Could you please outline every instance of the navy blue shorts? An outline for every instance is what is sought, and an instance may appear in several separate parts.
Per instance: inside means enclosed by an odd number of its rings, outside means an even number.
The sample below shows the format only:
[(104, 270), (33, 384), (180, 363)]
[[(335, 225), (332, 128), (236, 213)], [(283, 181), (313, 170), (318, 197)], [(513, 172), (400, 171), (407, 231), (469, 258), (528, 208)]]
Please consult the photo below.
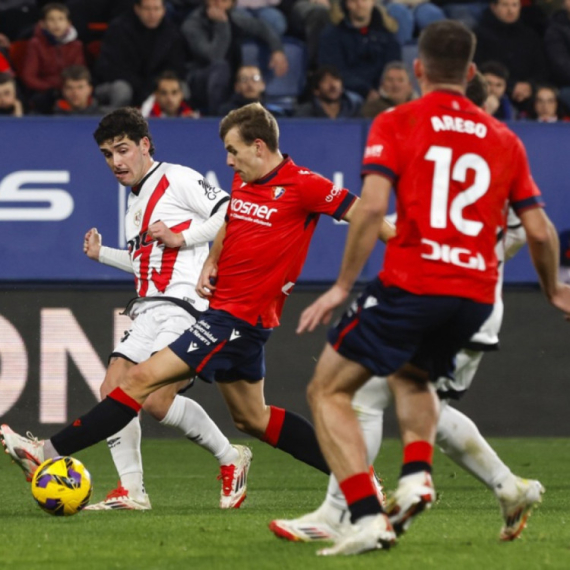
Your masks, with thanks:
[(203, 379), (208, 382), (230, 382), (239, 380), (258, 381), (265, 377), (264, 346), (273, 330), (252, 325), (224, 311), (208, 309), (196, 323), (168, 347)]
[(480, 303), (465, 298), (446, 296), (430, 296), (416, 295), (396, 287), (385, 287), (378, 278), (369, 283), (364, 291), (343, 316), (335, 327), (329, 330), (328, 341), (339, 354), (366, 367), (375, 375), (386, 376), (394, 372), (406, 363), (410, 363), (428, 372), (433, 382), (443, 375), (452, 378), (455, 367), (455, 355), (481, 326), (491, 313), (493, 305)]

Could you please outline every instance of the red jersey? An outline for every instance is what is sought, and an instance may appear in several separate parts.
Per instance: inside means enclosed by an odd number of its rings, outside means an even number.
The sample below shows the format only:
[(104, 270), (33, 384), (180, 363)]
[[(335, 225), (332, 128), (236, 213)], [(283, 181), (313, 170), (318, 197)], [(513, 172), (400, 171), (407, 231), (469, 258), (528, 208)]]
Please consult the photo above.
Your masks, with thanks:
[(494, 290), (498, 275), (495, 250), (497, 230), (505, 226), (508, 203), (519, 215), (524, 209), (542, 206), (540, 192), (532, 179), (524, 147), (518, 137), (504, 125), (484, 112), (462, 95), (451, 91), (435, 91), (419, 99), (378, 115), (371, 126), (363, 161), (362, 174), (381, 174), (394, 183), (397, 205), (396, 236), (388, 242), (383, 269), (378, 275), (386, 286), (396, 286), (417, 295), (446, 295), (470, 298), (478, 302), (493, 303), (495, 298)]
[(356, 198), (348, 190), (335, 187), (331, 181), (295, 164), (287, 155), (283, 162), (274, 170), (261, 179), (251, 183), (245, 183), (236, 175), (233, 183), (231, 199), (226, 218), (227, 222), (226, 233), (218, 266), (218, 275), (215, 292), (210, 303), (211, 308), (223, 310), (255, 326), (260, 323), (267, 328), (277, 326), (286, 296), (290, 293), (300, 273), (320, 214), (324, 213), (340, 220)]

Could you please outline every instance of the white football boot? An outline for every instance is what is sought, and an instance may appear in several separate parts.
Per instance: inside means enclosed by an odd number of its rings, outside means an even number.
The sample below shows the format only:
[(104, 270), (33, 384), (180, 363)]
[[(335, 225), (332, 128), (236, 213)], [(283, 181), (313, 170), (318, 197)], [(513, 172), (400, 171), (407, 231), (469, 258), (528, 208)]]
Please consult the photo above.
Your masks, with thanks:
[(532, 509), (542, 501), (542, 495), (546, 490), (538, 480), (527, 480), (516, 476), (516, 490), (506, 493), (496, 492), (501, 508), (501, 512), (505, 522), (500, 532), (500, 540), (505, 541), (511, 541), (519, 537), (526, 525), (527, 520), (531, 513)]
[(147, 494), (138, 497), (130, 496), (128, 490), (121, 486), (120, 481), (117, 488), (111, 491), (103, 501), (94, 504), (88, 505), (83, 509), (86, 511), (98, 511), (121, 510), (139, 510), (143, 511), (151, 509), (151, 504)]
[(44, 442), (39, 440), (27, 431), (27, 437), (21, 436), (15, 432), (7, 425), (3, 424), (0, 428), (0, 439), (6, 452), (12, 459), (23, 471), (28, 482), (31, 481), (36, 470), (44, 461)]
[(397, 535), (399, 536), (407, 531), (413, 520), (416, 516), (425, 510), (429, 509), (435, 501), (436, 497), (430, 473), (423, 471), (421, 472), (412, 474), (400, 478), (398, 486), (394, 493), (387, 501), (386, 511)]
[(396, 534), (388, 518), (383, 512), (376, 515), (364, 517), (360, 519), (346, 531), (342, 535), (333, 546), (318, 551), (318, 555), (324, 556), (345, 555), (354, 555), (380, 549), (388, 549), (396, 543)]
[(252, 457), (252, 452), (250, 448), (242, 445), (233, 445), (240, 455), (234, 464), (220, 466), (220, 473), (217, 478), (222, 481), (222, 485), (220, 497), (220, 509), (239, 508), (245, 499), (247, 492), (247, 476), (251, 465)]

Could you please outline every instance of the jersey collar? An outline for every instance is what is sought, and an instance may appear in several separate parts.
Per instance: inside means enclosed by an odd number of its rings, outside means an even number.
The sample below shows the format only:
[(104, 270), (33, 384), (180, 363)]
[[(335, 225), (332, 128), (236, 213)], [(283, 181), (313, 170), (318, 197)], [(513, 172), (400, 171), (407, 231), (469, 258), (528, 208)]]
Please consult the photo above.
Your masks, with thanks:
[(274, 169), (263, 177), (253, 182), (253, 184), (265, 185), (275, 177), (278, 173), (281, 168), (286, 164), (292, 162), (292, 161), (288, 154), (283, 154), (283, 161), (277, 165)]
[(142, 187), (146, 181), (156, 170), (156, 169), (163, 163), (159, 162), (158, 163), (154, 163), (151, 167), (151, 168), (143, 178), (138, 185), (131, 187), (131, 192), (137, 196), (138, 196), (142, 188)]

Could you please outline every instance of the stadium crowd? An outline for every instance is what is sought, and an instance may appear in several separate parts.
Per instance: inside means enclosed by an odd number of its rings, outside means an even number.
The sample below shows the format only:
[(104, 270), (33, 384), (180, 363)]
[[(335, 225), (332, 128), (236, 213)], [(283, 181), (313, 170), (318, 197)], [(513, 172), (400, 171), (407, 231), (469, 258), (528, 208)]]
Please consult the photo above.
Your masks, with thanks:
[[(570, 0), (493, 0), (486, 2), (403, 0), (69, 0), (56, 3), (39, 0), (11, 0), (0, 3), (0, 115), (99, 115), (125, 105), (138, 106), (146, 117), (187, 117), (220, 116), (251, 102), (259, 101), (277, 117), (317, 117), (321, 118), (372, 117), (386, 109), (418, 97), (410, 66), (419, 32), (430, 23), (447, 18), (463, 21), (477, 36), (476, 62), (490, 87), (486, 110), (501, 120), (567, 121), (570, 117)], [(270, 88), (270, 84), (283, 84), (295, 73), (301, 78), (288, 93)], [(244, 45), (255, 45), (256, 60), (245, 57)], [(287, 46), (294, 45), (303, 56), (290, 60)]]

